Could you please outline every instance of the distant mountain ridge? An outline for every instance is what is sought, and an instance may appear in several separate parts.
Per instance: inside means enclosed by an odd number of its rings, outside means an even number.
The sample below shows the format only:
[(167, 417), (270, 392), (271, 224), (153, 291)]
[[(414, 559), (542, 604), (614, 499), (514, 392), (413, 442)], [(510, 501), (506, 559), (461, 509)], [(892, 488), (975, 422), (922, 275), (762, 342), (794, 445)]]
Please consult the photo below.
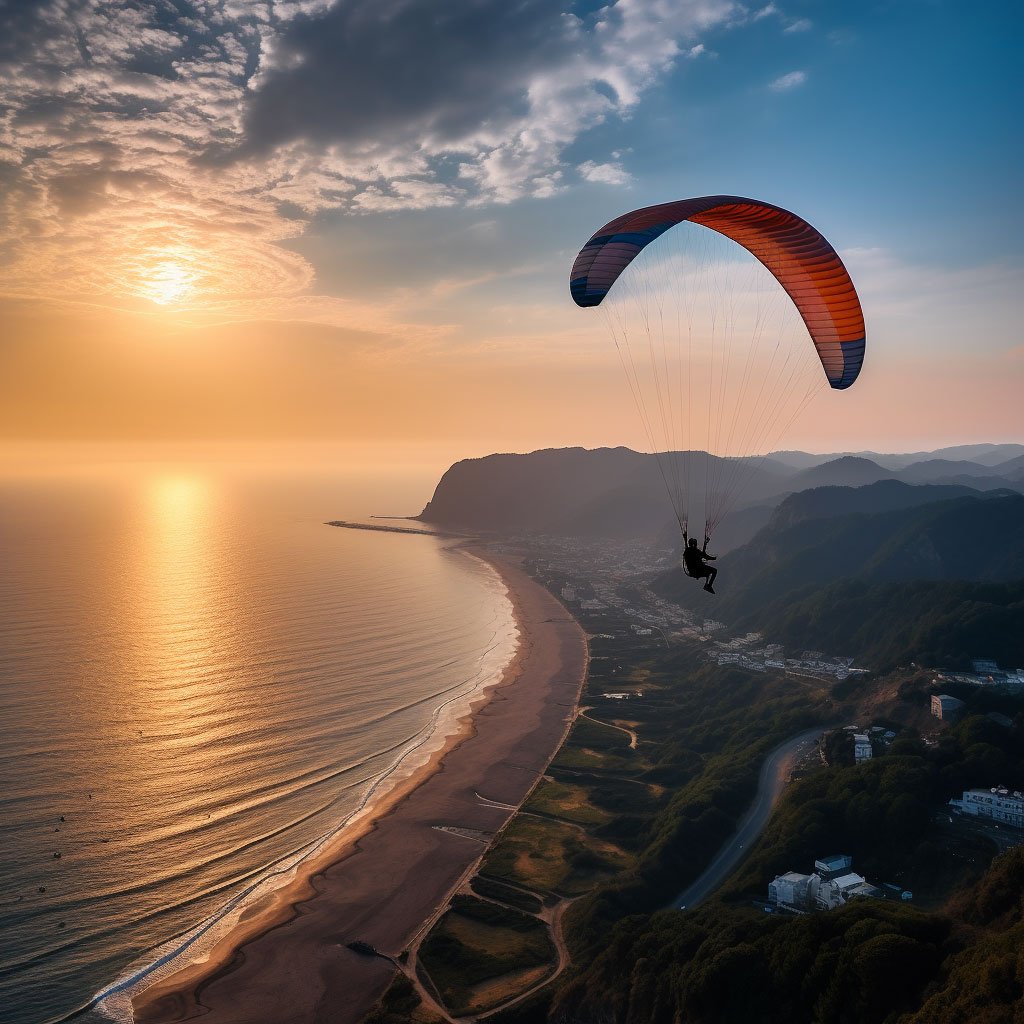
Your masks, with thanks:
[(856, 456), (843, 456), (836, 459), (810, 467), (797, 473), (790, 481), (791, 489), (798, 490), (824, 486), (860, 486), (874, 483), (880, 480), (893, 478), (896, 474), (871, 460)]
[[(581, 448), (547, 449), (525, 454), (499, 454), (457, 462), (445, 473), (418, 519), (443, 527), (504, 535), (526, 533), (664, 541), (677, 535), (674, 514), (656, 457), (622, 447), (590, 450)], [(1024, 489), (1024, 445), (978, 445), (965, 447), (995, 461), (993, 465), (929, 457), (932, 453), (880, 457), (899, 461), (903, 469), (891, 469), (861, 455), (817, 456), (783, 451), (771, 457), (748, 460), (747, 481), (735, 509), (720, 526), (721, 550), (730, 550), (745, 543), (768, 520), (772, 509), (789, 495), (823, 487), (864, 487), (880, 482), (960, 487), (948, 497), (981, 490)], [(694, 487), (690, 502), (691, 522), (700, 523), (704, 507), (703, 481), (731, 473), (724, 461), (701, 451), (688, 454)], [(1008, 477), (999, 473), (1005, 464)], [(732, 468), (740, 460), (727, 460)]]
[(1024, 444), (1012, 443), (984, 443), (952, 446), (930, 451), (921, 451), (909, 453), (880, 453), (872, 451), (841, 452), (829, 454), (814, 454), (798, 451), (780, 451), (769, 453), (769, 458), (803, 469), (846, 456), (850, 456), (868, 459), (888, 469), (899, 470), (907, 467), (914, 463), (928, 460), (967, 461), (993, 468), (1004, 462), (1024, 455)]
[[(919, 484), (913, 485), (894, 479), (885, 479), (863, 486), (825, 486), (797, 492), (784, 499), (776, 508), (770, 520), (771, 527), (777, 530), (792, 526), (806, 520), (858, 514), (872, 514), (899, 510), (957, 498), (983, 496), (978, 490), (962, 485)], [(1013, 492), (1006, 490), (1001, 492), (987, 492), (987, 496), (1006, 496)]]

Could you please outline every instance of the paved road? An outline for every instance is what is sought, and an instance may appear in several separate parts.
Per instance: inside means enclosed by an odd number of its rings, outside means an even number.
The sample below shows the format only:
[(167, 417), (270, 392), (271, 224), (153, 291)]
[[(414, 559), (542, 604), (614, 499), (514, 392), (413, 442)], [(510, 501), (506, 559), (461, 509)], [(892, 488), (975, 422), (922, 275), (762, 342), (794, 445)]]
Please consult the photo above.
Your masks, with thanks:
[(774, 750), (765, 761), (761, 770), (756, 798), (741, 822), (735, 834), (723, 847), (703, 874), (669, 905), (678, 909), (693, 908), (715, 891), (733, 870), (765, 827), (782, 792), (791, 766), (813, 743), (823, 732), (821, 726), (793, 738)]

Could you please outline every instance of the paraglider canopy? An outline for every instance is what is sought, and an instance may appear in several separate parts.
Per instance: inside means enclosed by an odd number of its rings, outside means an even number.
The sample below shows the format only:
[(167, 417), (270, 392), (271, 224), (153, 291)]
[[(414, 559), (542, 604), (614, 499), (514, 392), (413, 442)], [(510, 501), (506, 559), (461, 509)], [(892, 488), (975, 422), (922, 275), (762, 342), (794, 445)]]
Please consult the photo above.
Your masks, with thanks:
[(814, 343), (831, 388), (844, 389), (852, 385), (859, 375), (865, 352), (865, 325), (859, 299), (846, 268), (829, 242), (809, 223), (784, 209), (765, 203), (736, 196), (715, 196), (689, 199), (635, 210), (608, 223), (592, 236), (576, 258), (570, 277), (570, 292), (580, 307), (598, 306), (632, 260), (650, 243), (683, 220), (702, 225), (728, 237), (749, 251), (769, 270), (796, 305)]
[(686, 199), (631, 211), (605, 224), (588, 240), (573, 263), (569, 293), (579, 307), (600, 307), (618, 354), (652, 452), (656, 457), (681, 529), (686, 526), (693, 503), (703, 502), (706, 537), (733, 508), (756, 469), (752, 459), (766, 455), (824, 385), (841, 392), (856, 382), (864, 363), (866, 330), (862, 308), (849, 273), (833, 247), (817, 229), (797, 215), (772, 204), (738, 196), (721, 195)]

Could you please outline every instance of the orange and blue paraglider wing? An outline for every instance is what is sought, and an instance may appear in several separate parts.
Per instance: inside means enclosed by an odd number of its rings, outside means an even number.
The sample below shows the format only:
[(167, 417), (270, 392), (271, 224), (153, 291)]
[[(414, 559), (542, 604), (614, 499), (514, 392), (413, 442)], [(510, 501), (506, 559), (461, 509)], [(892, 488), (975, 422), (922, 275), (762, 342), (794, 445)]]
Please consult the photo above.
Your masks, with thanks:
[(571, 296), (579, 306), (598, 306), (623, 271), (644, 248), (669, 229), (683, 221), (700, 224), (727, 237), (744, 247), (768, 269), (795, 304), (816, 348), (829, 383), (833, 389), (848, 389), (860, 373), (865, 353), (865, 325), (859, 298), (843, 262), (828, 241), (810, 224), (786, 210), (754, 200), (732, 196), (711, 196), (684, 200), (632, 211), (608, 223), (587, 242), (574, 263), (570, 279)]

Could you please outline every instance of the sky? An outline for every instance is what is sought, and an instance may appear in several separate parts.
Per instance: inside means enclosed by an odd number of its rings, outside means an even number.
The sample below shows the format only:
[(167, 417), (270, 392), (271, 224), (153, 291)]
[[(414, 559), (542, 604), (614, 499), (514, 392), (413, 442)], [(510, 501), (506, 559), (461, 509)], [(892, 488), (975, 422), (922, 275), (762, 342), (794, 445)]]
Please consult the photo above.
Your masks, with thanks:
[(246, 0), (8, 0), (0, 8), (0, 439), (10, 446), (49, 442), (336, 444), (375, 453), (439, 452), (446, 458), (565, 445), (647, 445), (607, 330), (568, 298), (568, 271), (578, 250), (597, 227), (626, 210), (690, 196), (725, 194), (755, 197), (797, 212), (819, 228), (840, 252), (858, 288), (869, 328), (866, 367), (853, 389), (818, 396), (782, 441), (809, 450), (915, 450), (974, 441), (1024, 441), (1021, 270), (1019, 6), (1002, 0), (971, 5), (943, 0), (742, 4), (720, 0), (620, 0), (613, 4), (496, 0)]

